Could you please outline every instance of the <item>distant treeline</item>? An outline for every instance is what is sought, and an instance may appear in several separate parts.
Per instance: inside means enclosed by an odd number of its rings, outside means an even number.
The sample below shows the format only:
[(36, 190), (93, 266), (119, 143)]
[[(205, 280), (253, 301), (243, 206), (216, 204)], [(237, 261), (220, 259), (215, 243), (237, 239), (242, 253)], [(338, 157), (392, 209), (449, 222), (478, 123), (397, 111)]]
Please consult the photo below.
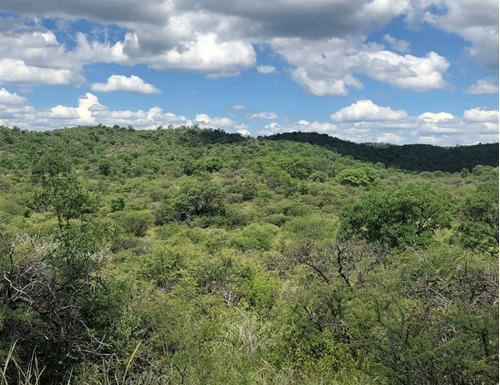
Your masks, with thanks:
[(397, 145), (370, 143), (356, 143), (339, 139), (325, 134), (294, 132), (271, 135), (263, 138), (267, 140), (287, 140), (297, 142), (303, 142), (321, 146), (334, 151), (342, 155), (352, 156), (353, 158), (374, 163), (381, 162), (387, 167), (392, 166), (403, 170), (423, 172), (428, 171), (459, 172), (463, 169), (471, 169), (478, 165), (487, 165), (495, 167), (499, 165), (499, 144), (497, 143), (450, 147), (442, 147), (425, 144), (411, 144), (399, 146)]

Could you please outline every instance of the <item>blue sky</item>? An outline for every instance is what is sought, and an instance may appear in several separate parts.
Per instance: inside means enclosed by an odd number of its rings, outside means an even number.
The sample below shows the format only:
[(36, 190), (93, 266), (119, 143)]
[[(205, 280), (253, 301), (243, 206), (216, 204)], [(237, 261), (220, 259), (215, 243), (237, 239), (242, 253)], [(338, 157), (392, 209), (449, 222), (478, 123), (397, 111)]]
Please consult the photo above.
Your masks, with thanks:
[(140, 129), (196, 124), (254, 136), (293, 131), (314, 131), (357, 142), (422, 143), (449, 145), (497, 142), (499, 125), (498, 64), (498, 0), (277, 0), (273, 1), (161, 0), (86, 0), (62, 1), (0, 0), (0, 124), (34, 130), (43, 130), (94, 124), (133, 126)]

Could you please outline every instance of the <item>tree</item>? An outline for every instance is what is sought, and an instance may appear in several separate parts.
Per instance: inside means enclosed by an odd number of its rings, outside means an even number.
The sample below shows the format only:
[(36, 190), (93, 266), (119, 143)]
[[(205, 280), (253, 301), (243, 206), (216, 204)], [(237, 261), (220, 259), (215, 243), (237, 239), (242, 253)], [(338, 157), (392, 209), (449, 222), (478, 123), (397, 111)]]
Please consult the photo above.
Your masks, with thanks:
[(69, 164), (69, 160), (60, 155), (58, 151), (41, 154), (35, 161), (31, 173), (31, 180), (32, 184), (39, 188), (36, 192), (34, 198), (31, 203), (32, 208), (42, 210), (47, 210), (57, 217), (58, 226), (60, 231), (67, 230), (71, 228), (70, 222), (86, 215), (96, 213), (99, 207), (99, 199), (88, 192), (82, 186), (71, 171)]
[(126, 232), (133, 235), (137, 237), (143, 237), (146, 235), (147, 231), (153, 224), (155, 219), (153, 214), (148, 210), (142, 210), (125, 214), (121, 221), (123, 227)]
[(62, 375), (73, 360), (78, 360), (87, 354), (94, 353), (105, 345), (103, 341), (99, 342), (95, 337), (94, 326), (106, 321), (103, 283), (98, 274), (98, 261), (102, 254), (101, 244), (107, 228), (95, 220), (94, 216), (99, 206), (98, 200), (83, 188), (71, 172), (68, 161), (54, 151), (38, 158), (32, 170), (32, 182), (39, 188), (32, 205), (46, 210), (57, 218), (57, 226), (52, 235), (28, 235), (3, 240), (0, 249), (0, 306), (2, 313), (1, 335), (10, 335), (11, 339), (17, 339), (21, 357), (29, 362), (35, 349), (40, 363), (46, 366), (45, 372), (54, 382), (62, 380)]
[(378, 182), (378, 177), (377, 173), (373, 168), (367, 167), (360, 168), (351, 168), (342, 170), (337, 176), (336, 178), (340, 184), (344, 185), (348, 185), (356, 187), (368, 187), (374, 185)]
[(398, 190), (384, 193), (378, 191), (369, 193), (363, 196), (356, 202), (348, 206), (342, 211), (341, 218), (340, 235), (345, 239), (352, 237), (362, 238), (369, 242), (379, 243), (390, 247), (403, 248), (407, 246), (428, 246), (433, 240), (435, 229), (450, 227), (452, 201), (451, 196), (429, 183), (411, 183)]
[(471, 196), (465, 199), (460, 206), (459, 211), (459, 216), (462, 222), (458, 228), (460, 241), (467, 249), (477, 249), (489, 252), (494, 255), (498, 255), (499, 236), (499, 185), (498, 178), (493, 179), (478, 186), (477, 191)]
[(183, 184), (173, 202), (174, 215), (177, 219), (182, 221), (190, 219), (192, 216), (199, 215), (215, 214), (222, 209), (225, 193), (221, 186), (209, 180), (199, 180), (197, 181), (189, 181)]

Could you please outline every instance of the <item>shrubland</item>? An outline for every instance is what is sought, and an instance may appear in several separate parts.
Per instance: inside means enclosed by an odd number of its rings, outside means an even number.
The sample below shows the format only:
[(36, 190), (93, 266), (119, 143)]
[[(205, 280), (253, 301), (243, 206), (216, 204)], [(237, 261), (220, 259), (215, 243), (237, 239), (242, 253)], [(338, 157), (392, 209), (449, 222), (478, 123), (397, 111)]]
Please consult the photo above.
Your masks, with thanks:
[(438, 168), (420, 171), (390, 162), (359, 160), (327, 146), (298, 141), (258, 139), (193, 127), (141, 131), (101, 125), (40, 132), (0, 127), (0, 351), (2, 384), (473, 384), (498, 384), (498, 167), (467, 154), (470, 167), (451, 172)]

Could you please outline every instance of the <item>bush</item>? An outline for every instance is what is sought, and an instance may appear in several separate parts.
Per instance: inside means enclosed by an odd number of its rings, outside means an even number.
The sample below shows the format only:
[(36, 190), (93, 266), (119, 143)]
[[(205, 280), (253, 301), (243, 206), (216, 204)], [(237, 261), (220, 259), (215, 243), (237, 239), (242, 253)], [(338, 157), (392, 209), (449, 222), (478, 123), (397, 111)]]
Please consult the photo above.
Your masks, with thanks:
[(122, 226), (126, 233), (132, 234), (137, 237), (143, 237), (146, 235), (147, 231), (153, 224), (155, 219), (152, 213), (148, 210), (143, 210), (141, 211), (137, 211), (132, 213), (128, 213), (122, 217), (121, 222)]
[(225, 193), (221, 186), (209, 180), (198, 180), (196, 181), (190, 180), (181, 186), (180, 191), (174, 199), (172, 206), (174, 214), (177, 220), (183, 221), (188, 220), (193, 216), (206, 215), (213, 215), (223, 212)]
[(347, 185), (357, 187), (368, 187), (376, 184), (378, 180), (378, 176), (376, 171), (372, 168), (367, 167), (358, 168), (352, 169), (351, 168), (342, 170), (337, 176), (336, 178), (339, 183), (343, 185)]
[(429, 245), (433, 240), (434, 231), (440, 228), (450, 227), (451, 217), (452, 197), (447, 193), (438, 189), (429, 183), (416, 184), (411, 183), (399, 190), (383, 193), (377, 191), (365, 195), (356, 202), (346, 207), (342, 212), (340, 233), (342, 237), (347, 238), (353, 236), (362, 238), (369, 242), (374, 242), (386, 245), (390, 247), (404, 248), (409, 245)]
[(260, 250), (271, 250), (273, 240), (279, 229), (276, 225), (268, 224), (261, 225), (256, 223), (252, 223), (244, 228), (244, 229), (233, 237), (230, 242), (232, 246), (235, 246), (245, 251), (253, 249)]

